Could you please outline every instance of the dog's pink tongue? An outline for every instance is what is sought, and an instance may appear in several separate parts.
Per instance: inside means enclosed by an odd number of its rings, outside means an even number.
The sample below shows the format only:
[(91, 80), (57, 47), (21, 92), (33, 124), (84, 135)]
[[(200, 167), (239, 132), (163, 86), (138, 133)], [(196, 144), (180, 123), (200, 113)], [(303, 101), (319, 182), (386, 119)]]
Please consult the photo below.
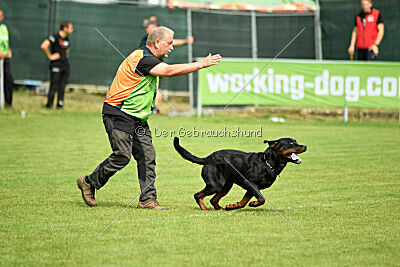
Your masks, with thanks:
[(300, 160), (300, 158), (297, 154), (293, 153), (291, 155), (291, 159), (295, 161), (298, 160)]

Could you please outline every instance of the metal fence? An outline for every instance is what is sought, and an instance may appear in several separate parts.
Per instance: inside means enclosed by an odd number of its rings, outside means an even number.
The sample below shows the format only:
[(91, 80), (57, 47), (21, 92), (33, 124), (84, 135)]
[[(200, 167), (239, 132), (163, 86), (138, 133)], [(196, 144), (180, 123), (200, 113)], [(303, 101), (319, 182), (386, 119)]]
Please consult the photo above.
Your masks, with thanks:
[[(290, 37), (303, 26), (307, 27), (305, 33), (296, 41), (296, 45), (285, 50), (281, 57), (315, 59), (314, 31), (313, 14), (268, 14), (241, 12), (217, 12), (197, 10), (183, 10), (133, 4), (92, 4), (67, 1), (39, 0), (28, 1), (22, 0), (7, 0), (2, 2), (2, 7), (5, 13), (5, 22), (9, 27), (11, 43), (14, 55), (13, 62), (13, 76), (17, 79), (49, 80), (48, 63), (39, 45), (50, 34), (58, 31), (58, 24), (63, 20), (73, 21), (74, 27), (74, 33), (70, 36), (71, 46), (70, 62), (71, 68), (69, 83), (109, 85), (118, 66), (123, 59), (121, 55), (116, 51), (96, 32), (95, 28), (102, 32), (118, 49), (125, 57), (138, 46), (140, 41), (144, 34), (144, 30), (141, 26), (143, 19), (155, 14), (162, 24), (173, 29), (177, 38), (184, 38), (191, 33), (195, 39), (193, 46), (176, 47), (170, 57), (166, 59), (167, 64), (190, 62), (192, 58), (205, 56), (209, 53), (219, 53), (226, 57), (272, 57)], [(188, 76), (164, 79), (160, 87), (171, 90), (189, 90)]]
[[(112, 47), (108, 45), (94, 29), (96, 27), (118, 48), (123, 55), (127, 55), (136, 48), (145, 33), (141, 26), (143, 19), (155, 14), (163, 25), (174, 29), (176, 38), (184, 38), (189, 34), (193, 34), (195, 41), (193, 46), (177, 47), (166, 61), (168, 63), (181, 63), (190, 61), (195, 57), (202, 57), (210, 53), (220, 53), (225, 57), (250, 58), (260, 58), (273, 57), (291, 37), (303, 27), (307, 28), (293, 45), (289, 46), (279, 57), (284, 58), (309, 59), (319, 58), (323, 53), (323, 59), (348, 59), (347, 50), (355, 14), (360, 10), (359, 1), (333, 0), (316, 0), (317, 6), (321, 2), (322, 41), (318, 35), (319, 13), (267, 13), (170, 9), (153, 6), (145, 6), (124, 2), (126, 4), (94, 4), (55, 0), (3, 0), (0, 5), (5, 14), (4, 22), (8, 25), (14, 57), (12, 62), (14, 78), (22, 79), (49, 80), (48, 62), (39, 46), (48, 35), (57, 31), (61, 20), (71, 20), (74, 24), (75, 31), (71, 36), (71, 74), (70, 83), (109, 85), (122, 58)], [(400, 61), (400, 50), (396, 48), (400, 37), (400, 22), (398, 0), (374, 0), (375, 6), (381, 10), (385, 21), (385, 36), (381, 46), (381, 53), (378, 60)], [(162, 80), (162, 87), (171, 90), (188, 90), (188, 76), (170, 78)]]
[(274, 57), (289, 41), (294, 36), (304, 27), (306, 28), (304, 34), (297, 39), (295, 44), (284, 51), (280, 56), (284, 58), (305, 58), (310, 59), (315, 58), (314, 31), (314, 13), (284, 13), (278, 14), (270, 13), (206, 11), (192, 10), (192, 27), (196, 40), (194, 47), (194, 56), (198, 57), (206, 55), (210, 51), (220, 53), (223, 57), (244, 58), (261, 58)]

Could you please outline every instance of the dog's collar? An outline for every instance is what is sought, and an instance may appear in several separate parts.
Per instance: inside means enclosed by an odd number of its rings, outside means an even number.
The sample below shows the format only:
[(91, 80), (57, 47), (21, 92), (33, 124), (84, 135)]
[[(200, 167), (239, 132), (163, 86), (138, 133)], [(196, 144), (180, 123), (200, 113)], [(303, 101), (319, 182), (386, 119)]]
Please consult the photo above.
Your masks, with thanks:
[(272, 171), (273, 172), (274, 172), (274, 168), (270, 165), (266, 158), (265, 153), (264, 155), (264, 159), (266, 164)]

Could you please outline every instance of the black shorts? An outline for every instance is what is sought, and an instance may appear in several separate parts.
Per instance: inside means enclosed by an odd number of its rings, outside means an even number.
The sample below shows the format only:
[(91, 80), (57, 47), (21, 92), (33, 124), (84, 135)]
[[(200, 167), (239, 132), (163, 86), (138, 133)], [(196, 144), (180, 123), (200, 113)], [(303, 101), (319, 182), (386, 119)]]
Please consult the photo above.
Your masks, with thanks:
[(365, 49), (357, 49), (357, 56), (358, 54), (357, 60), (375, 60), (376, 58), (375, 54), (374, 54), (373, 50)]

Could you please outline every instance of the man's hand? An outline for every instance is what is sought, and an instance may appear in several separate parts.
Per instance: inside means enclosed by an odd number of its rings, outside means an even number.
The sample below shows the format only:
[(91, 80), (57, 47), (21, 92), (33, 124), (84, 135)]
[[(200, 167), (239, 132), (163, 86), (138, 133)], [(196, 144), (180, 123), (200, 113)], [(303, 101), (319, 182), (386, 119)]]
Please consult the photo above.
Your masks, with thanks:
[(51, 61), (54, 61), (60, 59), (61, 57), (60, 53), (53, 53), (52, 55), (49, 49), (49, 48), (51, 44), (49, 40), (47, 39), (45, 39), (40, 46), (43, 51), (48, 59)]
[(211, 56), (211, 52), (208, 56), (199, 61), (202, 65), (202, 68), (206, 68), (210, 66), (216, 65), (221, 59), (221, 58), (220, 54), (212, 55)]
[(354, 50), (355, 50), (354, 46), (349, 46), (348, 50), (348, 54), (351, 56), (355, 55), (354, 54)]
[(53, 53), (55, 54), (51, 54), (49, 58), (50, 61), (54, 61), (60, 59), (61, 57), (59, 53)]
[(188, 36), (186, 39), (186, 44), (193, 44), (194, 40), (193, 36)]
[(374, 44), (367, 49), (372, 50), (375, 56), (378, 56), (379, 52), (379, 47), (375, 44)]
[(209, 54), (207, 57), (199, 61), (190, 63), (180, 64), (169, 65), (163, 62), (158, 64), (151, 69), (149, 73), (156, 76), (169, 77), (173, 77), (187, 74), (198, 70), (204, 68), (218, 64), (222, 57), (218, 54), (214, 55)]
[(4, 59), (5, 58), (5, 54), (1, 51), (0, 52), (0, 59)]

